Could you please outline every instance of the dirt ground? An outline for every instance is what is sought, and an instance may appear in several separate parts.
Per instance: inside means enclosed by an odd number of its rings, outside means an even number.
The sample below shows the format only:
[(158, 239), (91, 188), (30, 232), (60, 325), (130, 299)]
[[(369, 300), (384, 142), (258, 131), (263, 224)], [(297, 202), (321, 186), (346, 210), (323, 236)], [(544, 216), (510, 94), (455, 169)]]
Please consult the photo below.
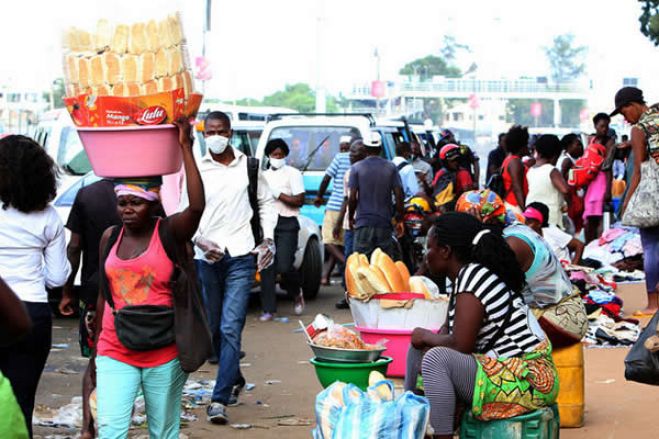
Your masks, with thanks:
[[(286, 438), (310, 438), (311, 425), (279, 426), (279, 421), (292, 419), (313, 424), (315, 395), (322, 389), (308, 360), (313, 355), (304, 342), (303, 335), (295, 332), (298, 318), (292, 314), (292, 303), (282, 298), (279, 303), (281, 316), (289, 316), (289, 322), (259, 322), (257, 305), (251, 308), (244, 334), (244, 349), (248, 355), (242, 360), (243, 372), (249, 382), (255, 384), (255, 388), (241, 397), (242, 405), (229, 409), (230, 424), (251, 424), (251, 429), (240, 430), (227, 426), (216, 426), (206, 423), (204, 409), (195, 410), (198, 420), (190, 423), (181, 430), (188, 438), (214, 438), (220, 436), (225, 439), (249, 438), (253, 439), (277, 437)], [(586, 349), (586, 419), (584, 428), (560, 430), (563, 438), (654, 438), (658, 436), (656, 426), (651, 420), (656, 413), (659, 397), (655, 388), (625, 381), (623, 361), (628, 349)], [(76, 321), (59, 319), (55, 323), (53, 346), (65, 344), (51, 353), (37, 396), (38, 412), (48, 408), (57, 408), (69, 403), (80, 391), (80, 382), (86, 361), (79, 356)], [(308, 304), (302, 320), (308, 323), (317, 312), (326, 312), (342, 323), (352, 321), (349, 311), (337, 311), (333, 305), (340, 297), (340, 289), (336, 286), (323, 288), (318, 299)], [(619, 292), (625, 303), (625, 308), (629, 314), (644, 305), (644, 289), (639, 285), (624, 285)], [(75, 437), (76, 431), (64, 428), (35, 427), (35, 437)], [(190, 378), (197, 379), (215, 379), (216, 367), (206, 365)], [(148, 437), (142, 428), (131, 431), (131, 437)]]

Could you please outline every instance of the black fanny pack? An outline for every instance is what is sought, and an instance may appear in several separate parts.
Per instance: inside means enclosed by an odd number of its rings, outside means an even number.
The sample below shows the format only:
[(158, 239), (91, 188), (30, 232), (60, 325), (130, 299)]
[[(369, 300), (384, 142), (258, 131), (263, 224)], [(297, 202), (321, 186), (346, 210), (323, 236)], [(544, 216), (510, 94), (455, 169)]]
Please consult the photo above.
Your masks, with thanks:
[(161, 348), (169, 345), (175, 343), (174, 318), (174, 310), (172, 307), (152, 305), (137, 305), (135, 306), (127, 306), (115, 311), (113, 306), (114, 321), (116, 334), (119, 340), (126, 348), (137, 351), (146, 351)]

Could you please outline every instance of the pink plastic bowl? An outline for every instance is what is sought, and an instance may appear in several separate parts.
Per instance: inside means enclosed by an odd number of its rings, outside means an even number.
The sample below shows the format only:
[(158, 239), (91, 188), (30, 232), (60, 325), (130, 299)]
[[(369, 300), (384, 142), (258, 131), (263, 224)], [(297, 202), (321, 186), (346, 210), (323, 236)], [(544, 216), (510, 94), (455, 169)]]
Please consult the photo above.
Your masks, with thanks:
[(404, 377), (406, 369), (406, 360), (411, 341), (412, 330), (379, 329), (371, 328), (356, 327), (355, 329), (359, 332), (364, 342), (373, 344), (383, 339), (387, 339), (386, 349), (383, 354), (393, 359), (388, 368), (387, 376), (392, 377)]
[(182, 158), (178, 137), (178, 129), (173, 125), (156, 125), (152, 126), (102, 127), (77, 127), (78, 132), (95, 174), (102, 177), (137, 177), (163, 175), (175, 173), (181, 168)]

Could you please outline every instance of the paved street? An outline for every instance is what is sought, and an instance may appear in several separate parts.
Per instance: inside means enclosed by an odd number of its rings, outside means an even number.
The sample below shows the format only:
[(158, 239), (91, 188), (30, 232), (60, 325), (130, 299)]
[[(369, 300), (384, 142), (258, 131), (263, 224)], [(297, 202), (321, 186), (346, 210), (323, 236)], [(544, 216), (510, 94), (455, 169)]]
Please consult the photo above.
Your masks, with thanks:
[[(292, 303), (280, 298), (280, 315), (290, 317), (289, 323), (276, 322), (262, 323), (257, 320), (258, 308), (253, 305), (249, 315), (244, 338), (244, 345), (247, 355), (243, 362), (243, 370), (248, 382), (257, 385), (252, 391), (244, 394), (241, 406), (229, 409), (231, 424), (251, 424), (252, 428), (245, 430), (208, 425), (202, 408), (194, 411), (199, 420), (190, 423), (181, 431), (189, 438), (214, 438), (220, 436), (224, 439), (245, 438), (309, 438), (310, 426), (278, 426), (279, 422), (313, 421), (314, 415), (313, 407), (315, 395), (321, 390), (311, 365), (306, 361), (312, 356), (300, 333), (295, 333), (297, 318), (292, 315)], [(625, 382), (623, 362), (627, 349), (587, 349), (586, 354), (586, 399), (586, 426), (580, 429), (561, 431), (562, 438), (656, 438), (656, 426), (651, 420), (656, 410), (657, 393), (656, 388)], [(72, 397), (79, 393), (81, 375), (86, 363), (78, 355), (75, 321), (58, 319), (55, 324), (53, 345), (68, 344), (68, 348), (52, 352), (37, 395), (38, 413), (46, 406), (51, 408), (70, 403)], [(337, 286), (323, 288), (318, 300), (309, 303), (302, 319), (307, 322), (318, 312), (330, 313), (338, 322), (351, 322), (350, 311), (337, 311), (333, 305), (341, 293)], [(626, 286), (620, 293), (629, 311), (642, 305), (642, 289)], [(74, 437), (74, 432), (68, 429), (37, 427), (35, 433), (44, 437), (57, 434)], [(207, 364), (190, 378), (197, 379), (214, 379), (215, 367)], [(132, 438), (148, 434), (143, 428), (132, 431)]]

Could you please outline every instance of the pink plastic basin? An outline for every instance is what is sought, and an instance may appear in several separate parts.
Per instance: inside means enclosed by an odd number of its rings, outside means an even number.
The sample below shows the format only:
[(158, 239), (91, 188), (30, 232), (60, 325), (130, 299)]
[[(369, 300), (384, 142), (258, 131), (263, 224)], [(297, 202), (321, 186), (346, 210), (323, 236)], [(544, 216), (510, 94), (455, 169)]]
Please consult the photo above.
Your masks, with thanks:
[(182, 156), (178, 139), (178, 129), (173, 125), (155, 125), (151, 126), (103, 127), (77, 127), (78, 132), (95, 174), (102, 177), (137, 177), (163, 175), (175, 173), (181, 168)]
[(378, 329), (372, 328), (356, 327), (355, 329), (359, 332), (364, 342), (374, 344), (383, 339), (387, 339), (386, 349), (383, 354), (393, 359), (387, 371), (387, 376), (392, 377), (404, 377), (406, 369), (406, 360), (411, 341), (412, 330), (405, 329), (401, 330), (391, 329)]

